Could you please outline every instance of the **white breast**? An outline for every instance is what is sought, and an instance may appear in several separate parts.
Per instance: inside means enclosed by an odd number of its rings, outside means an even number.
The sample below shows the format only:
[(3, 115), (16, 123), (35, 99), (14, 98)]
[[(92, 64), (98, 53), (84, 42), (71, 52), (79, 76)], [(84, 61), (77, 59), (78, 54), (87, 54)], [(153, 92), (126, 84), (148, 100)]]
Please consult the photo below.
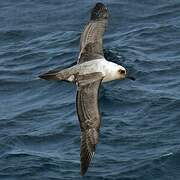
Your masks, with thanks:
[(108, 61), (105, 59), (98, 59), (90, 61), (80, 64), (78, 68), (79, 68), (79, 73), (82, 74), (86, 74), (96, 72), (100, 72), (102, 73), (104, 77), (103, 82), (111, 81), (117, 79), (119, 79), (119, 75), (118, 71), (120, 66), (118, 64)]
[(104, 80), (103, 78), (103, 82), (112, 81), (112, 80), (119, 79), (119, 75), (118, 71), (119, 69), (119, 65), (118, 65), (115, 63), (108, 61), (106, 61), (106, 63), (104, 67), (105, 75)]

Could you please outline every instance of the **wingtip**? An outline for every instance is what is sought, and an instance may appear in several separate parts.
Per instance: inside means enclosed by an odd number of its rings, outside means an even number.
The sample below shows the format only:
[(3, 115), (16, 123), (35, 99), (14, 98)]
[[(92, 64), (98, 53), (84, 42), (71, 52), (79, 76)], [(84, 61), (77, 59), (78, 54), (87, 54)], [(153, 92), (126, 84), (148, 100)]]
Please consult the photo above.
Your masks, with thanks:
[(80, 175), (83, 176), (85, 175), (88, 169), (89, 165), (88, 163), (88, 166), (84, 166), (82, 162), (81, 161), (80, 170)]
[(80, 170), (80, 175), (83, 176), (86, 174), (88, 168), (84, 169), (84, 168), (81, 163)]
[(91, 20), (96, 20), (107, 19), (108, 17), (108, 12), (107, 8), (103, 3), (99, 2), (97, 3), (96, 4), (93, 9), (91, 15)]
[(88, 166), (84, 167), (84, 165), (83, 167), (81, 163), (80, 171), (80, 175), (83, 176), (85, 175), (89, 167), (89, 163)]
[(103, 3), (99, 2), (97, 2), (95, 6), (101, 7), (105, 7), (105, 5)]
[(84, 172), (80, 171), (80, 175), (83, 177), (84, 176), (86, 172)]
[(92, 154), (89, 160), (89, 161), (84, 162), (82, 161), (81, 160), (80, 171), (80, 175), (83, 176), (85, 175), (88, 170), (89, 167), (94, 156), (95, 152), (96, 151), (92, 152)]

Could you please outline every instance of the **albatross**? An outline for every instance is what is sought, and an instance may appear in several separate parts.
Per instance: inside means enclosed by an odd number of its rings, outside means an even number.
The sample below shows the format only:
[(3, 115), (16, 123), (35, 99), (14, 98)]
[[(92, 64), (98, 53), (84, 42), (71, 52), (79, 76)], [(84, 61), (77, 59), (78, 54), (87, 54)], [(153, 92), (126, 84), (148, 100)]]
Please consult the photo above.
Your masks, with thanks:
[(80, 51), (78, 60), (76, 65), (59, 71), (50, 71), (38, 77), (48, 80), (64, 80), (70, 82), (75, 82), (77, 86), (77, 91), (76, 104), (78, 117), (80, 125), (81, 134), (80, 159), (80, 174), (83, 176), (86, 172), (93, 157), (99, 140), (99, 132), (100, 128), (101, 120), (100, 114), (98, 106), (98, 98), (99, 88), (101, 83), (119, 79), (120, 80), (126, 78), (134, 80), (134, 78), (128, 75), (127, 71), (124, 67), (120, 65), (106, 60), (104, 56), (103, 49), (103, 35), (107, 25), (108, 21), (108, 10), (105, 5), (101, 3), (97, 3), (93, 9), (92, 9), (89, 23), (86, 25), (84, 30), (80, 38)]

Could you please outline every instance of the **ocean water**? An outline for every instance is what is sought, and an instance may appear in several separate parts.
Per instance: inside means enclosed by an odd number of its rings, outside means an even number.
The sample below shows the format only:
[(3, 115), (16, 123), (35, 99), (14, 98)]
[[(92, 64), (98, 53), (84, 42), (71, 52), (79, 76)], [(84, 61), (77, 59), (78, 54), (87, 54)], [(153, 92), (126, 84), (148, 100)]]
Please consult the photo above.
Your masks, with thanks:
[(64, 68), (76, 62), (78, 55), (80, 34), (88, 21), (91, 9), (97, 1), (93, 0), (68, 0), (64, 1), (60, 0), (0, 0), (0, 7), (0, 180), (46, 180), (85, 179), (99, 180), (103, 179), (134, 180), (180, 180), (180, 174), (180, 0), (174, 0), (120, 0), (101, 0), (108, 7), (110, 14), (109, 25), (104, 37), (104, 51), (107, 59), (120, 64), (127, 68), (132, 75), (136, 77), (136, 81), (125, 80), (106, 83), (101, 86), (99, 102), (102, 119), (102, 124), (100, 134), (100, 139), (95, 156), (85, 177), (81, 177), (79, 171), (80, 134), (75, 103), (76, 85), (64, 82), (46, 81), (38, 78), (39, 75), (55, 68)]

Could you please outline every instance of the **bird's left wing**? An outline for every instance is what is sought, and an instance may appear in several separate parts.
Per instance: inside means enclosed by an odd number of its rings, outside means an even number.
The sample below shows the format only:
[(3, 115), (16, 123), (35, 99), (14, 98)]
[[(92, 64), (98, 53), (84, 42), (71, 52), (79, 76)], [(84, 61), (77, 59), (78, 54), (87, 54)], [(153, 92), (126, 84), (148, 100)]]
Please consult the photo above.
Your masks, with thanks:
[(77, 108), (78, 116), (80, 124), (81, 132), (81, 151), (80, 155), (81, 161), (81, 175), (84, 175), (86, 172), (95, 152), (96, 145), (98, 142), (99, 136), (100, 120), (100, 116), (98, 106), (98, 95), (99, 87), (103, 78), (102, 73), (98, 72), (94, 73), (88, 74), (87, 75), (77, 76), (77, 87), (78, 85), (76, 104), (77, 102)]
[[(86, 26), (84, 30), (81, 35), (80, 42), (80, 52), (79, 56), (78, 63), (81, 63), (95, 59), (96, 59), (104, 57), (103, 48), (103, 35), (105, 31), (108, 21), (108, 10), (105, 5), (101, 3), (97, 3), (93, 9), (92, 10), (90, 19), (89, 23)], [(88, 52), (88, 54), (91, 54), (91, 58), (86, 58), (86, 52)]]

